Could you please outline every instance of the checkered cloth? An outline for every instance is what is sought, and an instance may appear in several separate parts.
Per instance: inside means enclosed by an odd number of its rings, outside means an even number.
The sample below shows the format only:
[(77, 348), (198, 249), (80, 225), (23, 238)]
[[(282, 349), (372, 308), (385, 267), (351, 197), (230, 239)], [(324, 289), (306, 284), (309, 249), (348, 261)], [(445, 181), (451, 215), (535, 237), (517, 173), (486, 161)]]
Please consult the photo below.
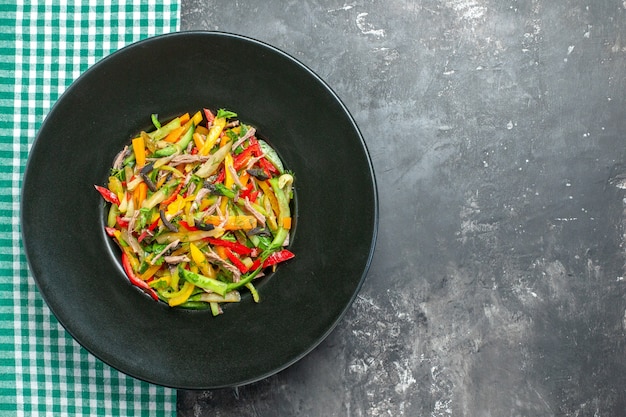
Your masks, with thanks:
[(0, 414), (30, 416), (46, 415), (113, 416), (175, 415), (176, 391), (142, 382), (120, 373), (99, 361), (76, 343), (62, 328), (43, 301), (29, 273), (20, 238), (19, 211), (20, 189), (29, 148), (44, 117), (67, 86), (92, 64), (113, 51), (139, 39), (179, 29), (179, 0), (0, 0), (0, 144)]

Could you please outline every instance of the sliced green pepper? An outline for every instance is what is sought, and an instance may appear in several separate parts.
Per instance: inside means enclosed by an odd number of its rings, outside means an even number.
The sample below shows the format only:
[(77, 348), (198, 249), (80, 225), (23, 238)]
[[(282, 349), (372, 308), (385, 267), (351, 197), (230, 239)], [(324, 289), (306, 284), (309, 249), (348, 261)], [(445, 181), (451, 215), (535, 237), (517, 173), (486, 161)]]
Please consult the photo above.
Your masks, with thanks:
[(165, 147), (157, 150), (150, 157), (156, 158), (160, 158), (170, 156), (178, 152), (181, 152), (185, 150), (191, 141), (193, 137), (193, 133), (195, 132), (195, 126), (191, 125), (180, 140), (174, 144)]
[(148, 133), (149, 137), (154, 141), (160, 140), (166, 137), (169, 133), (175, 129), (179, 128), (181, 126), (179, 117), (177, 117), (165, 125), (152, 132)]
[(258, 143), (266, 159), (274, 165), (280, 174), (284, 174), (284, 167), (280, 158), (274, 149), (267, 143), (264, 140), (258, 139)]
[(194, 284), (198, 287), (211, 291), (223, 296), (228, 292), (228, 284), (224, 283), (224, 282), (189, 271), (179, 266), (179, 274), (187, 281)]
[(276, 177), (269, 180), (270, 184), (278, 202), (279, 212), (277, 222), (279, 227), (270, 246), (270, 250), (274, 250), (282, 246), (289, 233), (289, 230), (283, 227), (283, 219), (291, 216), (290, 215), (289, 200), (285, 192), (279, 185), (280, 177)]

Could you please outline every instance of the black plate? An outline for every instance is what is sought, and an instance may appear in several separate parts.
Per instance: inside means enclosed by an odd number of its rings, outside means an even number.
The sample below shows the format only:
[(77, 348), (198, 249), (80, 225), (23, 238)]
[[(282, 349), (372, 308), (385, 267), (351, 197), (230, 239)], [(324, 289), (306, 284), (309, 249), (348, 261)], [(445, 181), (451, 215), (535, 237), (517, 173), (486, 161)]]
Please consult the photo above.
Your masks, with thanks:
[[(68, 88), (44, 121), (30, 153), (23, 184), (21, 215), (23, 239), (29, 264), (41, 294), (59, 321), (82, 346), (106, 363), (127, 374), (155, 384), (184, 389), (206, 389), (247, 384), (276, 373), (303, 357), (328, 335), (354, 299), (366, 275), (374, 248), (378, 222), (377, 193), (372, 165), (364, 142), (352, 117), (333, 91), (315, 74), (293, 58), (268, 45), (249, 38), (218, 32), (184, 32), (151, 38), (121, 49), (93, 66)], [(154, 301), (128, 283), (119, 263), (119, 254), (104, 232), (105, 206), (92, 184), (105, 184), (114, 155), (139, 131), (150, 126), (150, 114), (157, 112), (162, 120), (206, 107), (232, 109), (275, 147), (289, 169), (296, 173), (296, 226), (290, 246), (297, 256), (258, 286), (262, 302), (256, 304), (247, 296), (240, 304), (225, 306), (225, 314), (215, 318), (208, 312), (178, 310)]]

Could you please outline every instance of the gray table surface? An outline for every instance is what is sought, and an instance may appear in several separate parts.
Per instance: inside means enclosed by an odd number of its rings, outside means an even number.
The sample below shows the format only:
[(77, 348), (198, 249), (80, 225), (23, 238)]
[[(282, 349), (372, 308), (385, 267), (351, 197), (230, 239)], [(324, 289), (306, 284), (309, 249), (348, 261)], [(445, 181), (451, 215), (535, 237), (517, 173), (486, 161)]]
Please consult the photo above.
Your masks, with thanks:
[(379, 237), (371, 269), (355, 303), (333, 333), (311, 354), (281, 373), (249, 386), (213, 391), (179, 391), (178, 416), (626, 416), (626, 301), (625, 256), (626, 234), (626, 2), (603, 0), (424, 0), (228, 1), (182, 0), (182, 29), (220, 30), (249, 36), (276, 46), (306, 64), (333, 88), (357, 120), (369, 149), (378, 180), (380, 200)]

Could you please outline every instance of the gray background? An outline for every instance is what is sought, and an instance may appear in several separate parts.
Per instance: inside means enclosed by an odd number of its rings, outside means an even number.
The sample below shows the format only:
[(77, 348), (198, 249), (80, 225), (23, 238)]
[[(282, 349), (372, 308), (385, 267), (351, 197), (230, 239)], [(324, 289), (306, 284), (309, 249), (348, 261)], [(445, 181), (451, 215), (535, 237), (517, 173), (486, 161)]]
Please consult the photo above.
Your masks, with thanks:
[(311, 354), (279, 374), (249, 386), (213, 391), (179, 391), (178, 416), (626, 416), (625, 289), (626, 175), (626, 1), (476, 0), (270, 1), (264, 2), (182, 0), (182, 29), (220, 30), (250, 36), (280, 48), (311, 68), (335, 90), (356, 119), (371, 153), (379, 187), (381, 216), (378, 242), (370, 272), (355, 303), (333, 333)]

